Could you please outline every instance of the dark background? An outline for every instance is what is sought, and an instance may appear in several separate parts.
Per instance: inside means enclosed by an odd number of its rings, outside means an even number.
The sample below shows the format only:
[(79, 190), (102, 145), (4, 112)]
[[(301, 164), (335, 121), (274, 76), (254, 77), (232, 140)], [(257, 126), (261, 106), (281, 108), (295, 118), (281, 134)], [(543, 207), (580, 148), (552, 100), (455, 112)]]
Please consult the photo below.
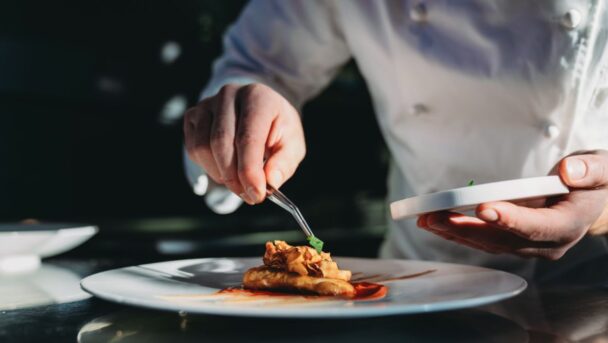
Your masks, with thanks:
[[(247, 218), (266, 218), (259, 226), (295, 226), (279, 208), (267, 204), (239, 209), (236, 214), (225, 217), (213, 214), (190, 189), (183, 172), (181, 119), (163, 116), (163, 108), (182, 99), (191, 107), (209, 76), (211, 63), (222, 51), (221, 38), (224, 31), (237, 17), (246, 1), (179, 1), (8, 1), (0, 5), (0, 221), (13, 221), (30, 218), (54, 221), (78, 221), (105, 224), (146, 227), (147, 220), (166, 219), (152, 225), (161, 232), (201, 226), (201, 222), (243, 230)], [(350, 62), (322, 95), (305, 106), (303, 113), (309, 153), (295, 177), (282, 188), (311, 217), (312, 225), (321, 229), (333, 226), (348, 227), (365, 221), (374, 210), (380, 219), (383, 214), (387, 154), (375, 120), (368, 93), (355, 64)], [(180, 47), (181, 54), (169, 64), (161, 59), (161, 50), (169, 42)]]

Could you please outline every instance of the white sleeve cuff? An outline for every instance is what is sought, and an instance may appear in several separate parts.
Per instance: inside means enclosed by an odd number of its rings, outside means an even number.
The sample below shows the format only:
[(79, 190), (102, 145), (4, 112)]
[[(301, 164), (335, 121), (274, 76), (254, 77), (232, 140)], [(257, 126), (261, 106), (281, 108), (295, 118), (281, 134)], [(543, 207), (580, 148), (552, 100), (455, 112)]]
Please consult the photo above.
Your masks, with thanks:
[(243, 202), (241, 198), (233, 193), (225, 187), (221, 185), (218, 185), (211, 180), (210, 180), (210, 186), (207, 193), (205, 197), (205, 201), (208, 206), (216, 213), (221, 214), (228, 214), (233, 212), (237, 210)]
[(243, 203), (242, 199), (230, 191), (225, 187), (216, 183), (208, 177), (203, 169), (192, 161), (190, 160), (184, 148), (184, 167), (188, 181), (192, 187), (194, 194), (201, 196), (205, 196), (205, 201), (209, 208), (216, 213), (221, 214), (228, 214), (237, 210), (239, 206)]

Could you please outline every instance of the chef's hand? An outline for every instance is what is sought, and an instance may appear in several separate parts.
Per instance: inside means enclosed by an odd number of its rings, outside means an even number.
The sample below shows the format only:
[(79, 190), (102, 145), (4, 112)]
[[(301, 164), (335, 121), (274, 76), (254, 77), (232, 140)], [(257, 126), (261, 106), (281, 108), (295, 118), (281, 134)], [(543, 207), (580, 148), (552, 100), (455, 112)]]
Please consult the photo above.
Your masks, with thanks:
[(491, 253), (509, 253), (526, 257), (541, 257), (553, 260), (559, 259), (586, 234), (605, 234), (608, 230), (608, 151), (594, 151), (574, 154), (562, 159), (554, 169), (571, 191), (568, 195), (546, 199), (541, 206), (535, 208), (518, 205), (508, 202), (493, 202), (479, 205), (476, 210), (477, 218), (451, 212), (438, 212), (421, 216), (418, 220), (418, 226), (447, 239)]
[(225, 86), (214, 96), (204, 99), (185, 113), (184, 124), (185, 144), (189, 157), (203, 168), (214, 181), (227, 187), (250, 205), (263, 201), (266, 195), (266, 183), (278, 188), (292, 176), (305, 154), (305, 142), (300, 116), (294, 107), (283, 97), (272, 89), (262, 84), (238, 85), (229, 84)]

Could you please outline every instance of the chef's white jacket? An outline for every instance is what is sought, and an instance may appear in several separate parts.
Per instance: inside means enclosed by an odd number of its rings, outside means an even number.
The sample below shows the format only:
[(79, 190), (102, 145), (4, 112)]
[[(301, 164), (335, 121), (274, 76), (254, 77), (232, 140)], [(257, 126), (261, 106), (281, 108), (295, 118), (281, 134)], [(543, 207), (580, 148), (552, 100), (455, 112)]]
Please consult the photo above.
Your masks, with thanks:
[[(378, 122), (392, 155), (388, 201), (465, 185), (472, 178), (478, 183), (545, 175), (560, 158), (579, 149), (608, 149), (608, 1), (546, 0), (470, 0), (465, 1), (351, 0), (260, 0), (250, 2), (224, 38), (224, 54), (213, 64), (213, 75), (201, 97), (212, 96), (226, 83), (264, 83), (282, 94), (297, 107), (320, 92), (349, 58), (355, 60), (369, 88)], [(380, 256), (469, 263), (509, 269), (522, 273), (533, 272), (541, 262), (509, 256), (492, 255), (447, 241), (416, 227), (414, 220), (393, 221), (389, 219), (390, 229)], [(219, 213), (232, 212), (241, 202), (236, 196), (210, 184), (203, 171), (186, 158), (187, 172), (197, 194), (208, 193), (207, 203)], [(570, 266), (608, 251), (606, 239), (587, 237), (559, 261), (550, 265)]]

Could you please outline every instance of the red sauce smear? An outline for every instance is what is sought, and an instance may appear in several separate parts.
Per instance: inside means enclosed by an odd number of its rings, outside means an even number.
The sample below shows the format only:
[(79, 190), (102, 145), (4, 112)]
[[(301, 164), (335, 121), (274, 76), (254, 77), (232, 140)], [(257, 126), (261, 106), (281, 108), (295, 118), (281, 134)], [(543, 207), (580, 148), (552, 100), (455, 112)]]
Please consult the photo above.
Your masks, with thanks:
[[(226, 288), (217, 292), (217, 294), (233, 294), (249, 296), (299, 296), (312, 299), (323, 299), (332, 298), (332, 296), (325, 296), (301, 293), (281, 291), (255, 290), (238, 288)], [(359, 300), (373, 300), (380, 299), (386, 296), (388, 289), (385, 285), (367, 282), (357, 282), (352, 284), (355, 290), (355, 297), (346, 299)]]
[(363, 282), (351, 283), (355, 289), (355, 295), (354, 300), (371, 300), (380, 299), (386, 296), (388, 289), (385, 285), (375, 283)]

